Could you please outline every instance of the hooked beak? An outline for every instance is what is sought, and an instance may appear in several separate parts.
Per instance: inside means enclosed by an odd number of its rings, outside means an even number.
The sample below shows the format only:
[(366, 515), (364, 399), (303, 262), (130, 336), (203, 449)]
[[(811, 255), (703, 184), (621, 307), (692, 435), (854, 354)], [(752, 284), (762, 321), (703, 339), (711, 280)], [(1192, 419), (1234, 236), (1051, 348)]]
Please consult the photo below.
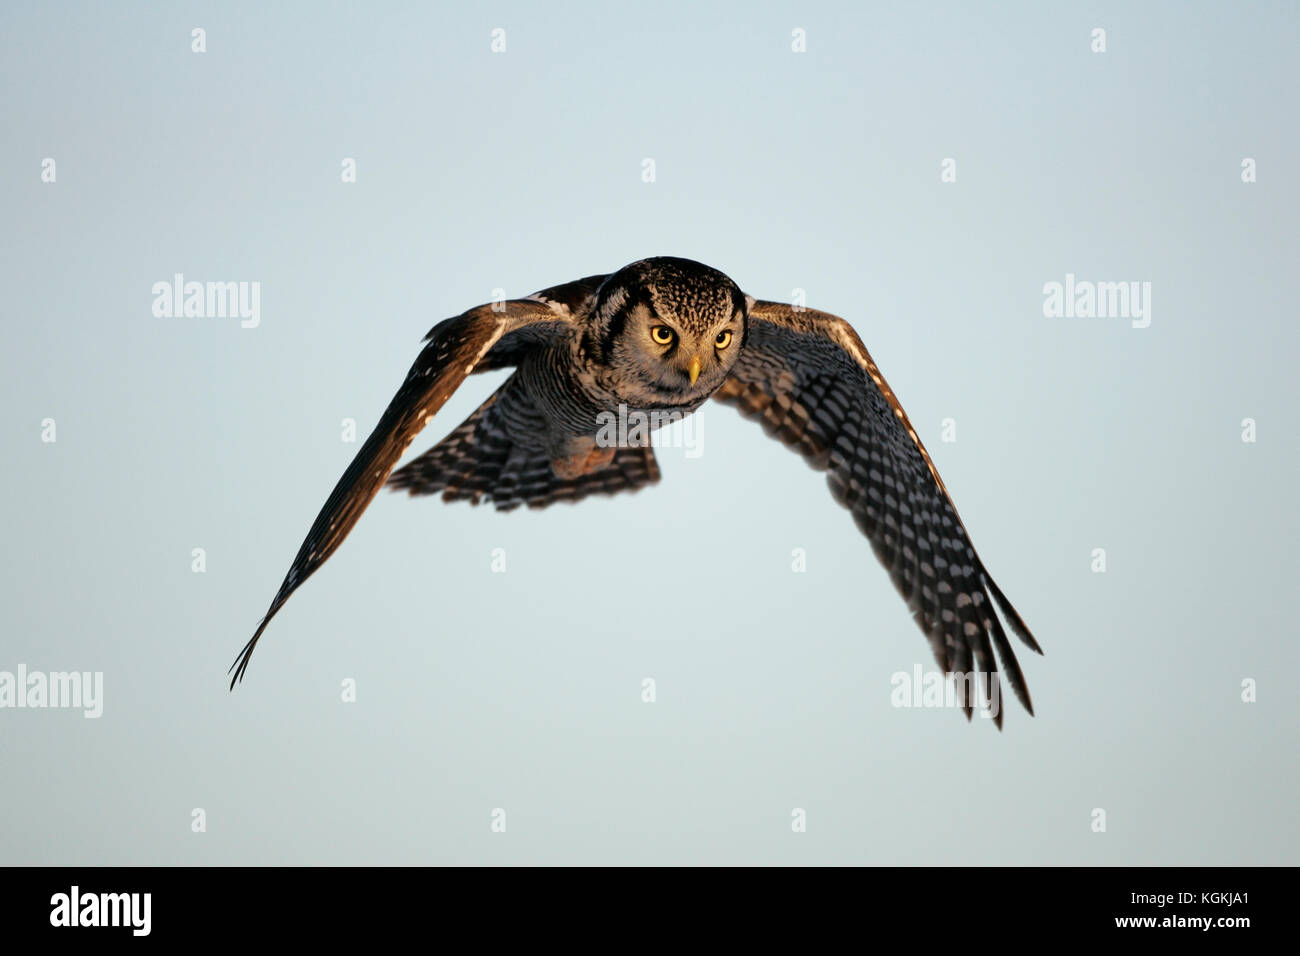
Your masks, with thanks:
[(699, 376), (701, 368), (700, 358), (694, 355), (689, 368), (689, 376), (691, 385), (695, 384)]

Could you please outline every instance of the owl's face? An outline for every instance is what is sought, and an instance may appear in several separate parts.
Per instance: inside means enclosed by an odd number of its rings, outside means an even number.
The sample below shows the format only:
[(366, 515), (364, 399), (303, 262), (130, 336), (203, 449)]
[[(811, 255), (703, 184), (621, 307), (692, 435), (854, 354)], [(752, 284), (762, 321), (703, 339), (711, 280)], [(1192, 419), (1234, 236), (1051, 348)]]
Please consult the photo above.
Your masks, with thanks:
[(660, 258), (637, 262), (612, 275), (601, 291), (598, 318), (605, 362), (615, 372), (622, 398), (633, 405), (682, 405), (703, 400), (721, 386), (739, 356), (745, 337), (746, 301), (736, 284), (723, 274), (691, 260)]

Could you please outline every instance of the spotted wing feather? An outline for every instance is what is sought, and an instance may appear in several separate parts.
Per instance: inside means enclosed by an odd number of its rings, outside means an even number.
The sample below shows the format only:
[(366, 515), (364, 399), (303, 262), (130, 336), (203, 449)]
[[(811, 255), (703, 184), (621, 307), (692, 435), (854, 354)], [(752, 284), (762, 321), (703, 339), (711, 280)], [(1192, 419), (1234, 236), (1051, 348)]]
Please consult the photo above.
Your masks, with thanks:
[[(1032, 705), (1023, 675), (993, 604), (997, 603), (1011, 628), (1029, 648), (1042, 653), (1028, 629), (983, 566), (935, 466), (895, 396), (851, 326), (837, 316), (770, 302), (753, 302), (743, 352), (727, 381), (714, 396), (760, 422), (768, 434), (801, 453), (814, 468), (827, 471), (832, 496), (849, 510), (929, 640), (939, 665), (949, 672), (983, 671), (992, 686), (997, 682), (998, 663), (1017, 697), (1032, 714)], [(974, 701), (967, 700), (964, 707), (969, 718)], [(995, 719), (1000, 728), (1002, 712), (998, 707)]]
[(502, 338), (510, 337), (511, 348), (518, 348), (542, 335), (564, 334), (571, 326), (575, 311), (590, 293), (590, 280), (580, 280), (571, 287), (561, 286), (528, 298), (481, 306), (435, 325), (426, 338), (426, 343), (394, 398), (338, 482), (311, 527), (269, 609), (232, 666), (231, 688), (243, 677), (256, 644), (269, 623), (288, 599), (338, 548), (382, 486), (405, 449), (466, 378)]
[(560, 501), (575, 502), (591, 495), (633, 491), (660, 480), (653, 447), (618, 447), (610, 464), (587, 473), (568, 478), (557, 475), (539, 437), (545, 434), (545, 421), (518, 380), (513, 376), (463, 423), (438, 444), (397, 471), (389, 479), (390, 486), (417, 495), (441, 494), (443, 501), (492, 502), (497, 510), (508, 511), (523, 505), (538, 509)]

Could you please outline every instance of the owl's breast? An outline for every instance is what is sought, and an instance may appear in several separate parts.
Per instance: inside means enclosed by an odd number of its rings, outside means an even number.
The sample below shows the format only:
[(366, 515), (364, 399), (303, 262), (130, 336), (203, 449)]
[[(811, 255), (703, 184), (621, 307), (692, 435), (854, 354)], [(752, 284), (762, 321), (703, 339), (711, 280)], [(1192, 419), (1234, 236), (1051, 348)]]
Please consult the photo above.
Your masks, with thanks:
[(699, 395), (676, 401), (665, 399), (635, 385), (622, 382), (609, 371), (575, 361), (569, 353), (561, 350), (544, 350), (531, 355), (520, 365), (517, 373), (530, 398), (542, 415), (552, 436), (594, 436), (608, 428), (611, 415), (617, 419), (639, 421), (652, 431), (692, 414), (709, 396)]

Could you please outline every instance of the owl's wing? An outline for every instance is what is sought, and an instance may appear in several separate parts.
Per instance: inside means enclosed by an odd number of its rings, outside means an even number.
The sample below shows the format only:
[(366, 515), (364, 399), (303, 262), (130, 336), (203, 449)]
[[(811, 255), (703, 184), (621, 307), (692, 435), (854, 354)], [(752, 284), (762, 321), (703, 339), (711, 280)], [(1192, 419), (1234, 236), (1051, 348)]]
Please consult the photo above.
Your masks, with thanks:
[(500, 362), (493, 353), (498, 346), (513, 356), (551, 335), (568, 333), (604, 277), (591, 277), (521, 298), (480, 306), (437, 324), (429, 333), (424, 347), (389, 406), (336, 485), (310, 529), (264, 618), (233, 664), (231, 686), (242, 679), (254, 649), (267, 625), (296, 589), (322, 565), (339, 546), (381, 488), (405, 449), (472, 371), (480, 364)]
[[(1043, 653), (1022, 620), (983, 567), (934, 464), (899, 403), (850, 324), (831, 314), (758, 300), (752, 305), (743, 352), (716, 398), (737, 406), (743, 415), (759, 420), (768, 434), (800, 452), (814, 468), (828, 471), (828, 483), (835, 499), (848, 508), (928, 638), (940, 667), (963, 676), (983, 670), (993, 692), (999, 674), (990, 639), (1013, 691), (1032, 715), (1032, 706), (1022, 673), (993, 605), (995, 601), (1013, 631), (1034, 651)], [(974, 703), (967, 697), (964, 708), (969, 719)], [(1001, 727), (1002, 708), (998, 706), (995, 721)]]

